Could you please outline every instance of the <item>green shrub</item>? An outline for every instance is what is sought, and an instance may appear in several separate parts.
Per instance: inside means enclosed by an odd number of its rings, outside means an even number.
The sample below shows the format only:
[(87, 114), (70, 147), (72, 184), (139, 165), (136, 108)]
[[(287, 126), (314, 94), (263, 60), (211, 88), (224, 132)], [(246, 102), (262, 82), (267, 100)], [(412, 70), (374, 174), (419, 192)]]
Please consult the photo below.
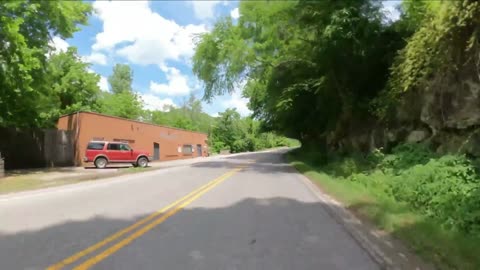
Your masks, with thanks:
[[(438, 158), (433, 157), (426, 164), (412, 165), (399, 175), (384, 172), (379, 169), (369, 169), (359, 173), (355, 173), (346, 178), (342, 177), (334, 177), (325, 173), (325, 166), (317, 167), (300, 151), (295, 151), (289, 158), (297, 169), (319, 184), (326, 191), (342, 201), (356, 213), (363, 217), (367, 217), (381, 229), (393, 234), (397, 238), (403, 240), (422, 257), (433, 262), (438, 269), (480, 269), (478, 242), (480, 238), (480, 190), (476, 175), (472, 172), (469, 161), (463, 157), (453, 156)], [(408, 197), (395, 199), (391, 187), (403, 183), (407, 189), (403, 190), (397, 186), (396, 195), (412, 194), (414, 198), (419, 187), (414, 185), (419, 179), (427, 179), (432, 175), (436, 175), (435, 170), (444, 171), (446, 176), (457, 177), (457, 181), (442, 183), (442, 188), (429, 186), (426, 190), (432, 191), (432, 200), (437, 201), (445, 196), (437, 196), (433, 193), (443, 190), (446, 194), (458, 192), (458, 188), (468, 190), (463, 199), (445, 199), (446, 202), (457, 204), (456, 212), (445, 212), (445, 216), (426, 217), (424, 208), (413, 206)], [(449, 214), (451, 220), (459, 220), (451, 226), (445, 225)], [(408, 174), (412, 181), (407, 183), (403, 180)], [(340, 163), (340, 158), (335, 160), (336, 164)], [(419, 183), (420, 188), (426, 183)], [(381, 157), (378, 161), (384, 161)]]
[[(391, 192), (391, 187), (389, 179), (393, 176), (384, 174), (381, 170), (376, 170), (370, 173), (362, 173), (352, 174), (350, 177), (346, 178), (350, 181), (361, 183), (364, 186), (371, 190), (378, 190), (386, 195), (390, 196)], [(376, 195), (381, 195), (380, 193)]]
[(210, 146), (210, 150), (214, 153), (218, 153), (222, 150), (226, 148), (226, 146), (223, 142), (219, 141), (212, 141)]
[(323, 164), (327, 161), (323, 168), (329, 174), (339, 180), (356, 182), (370, 190), (374, 190), (377, 195), (388, 197), (395, 201), (407, 204), (415, 211), (430, 218), (437, 220), (445, 229), (454, 230), (480, 235), (480, 178), (472, 161), (463, 156), (449, 155), (439, 156), (432, 152), (426, 145), (418, 144), (404, 144), (393, 149), (392, 153), (386, 155), (380, 150), (376, 150), (365, 156), (357, 153), (346, 156), (335, 154), (329, 154), (327, 160), (323, 154), (314, 151), (304, 152), (302, 156), (312, 164)]
[[(396, 174), (400, 173), (403, 170), (419, 164), (424, 164), (428, 162), (431, 158), (435, 157), (434, 153), (427, 146), (423, 144), (403, 144), (398, 146), (393, 149), (392, 154), (386, 155), (384, 157), (377, 165), (379, 169), (390, 172)], [(378, 153), (377, 156), (381, 156)]]
[(332, 170), (335, 176), (338, 176), (347, 177), (355, 173), (359, 172), (359, 166), (357, 160), (353, 158), (346, 158), (339, 162), (338, 162), (334, 165)]
[(476, 230), (480, 220), (479, 204), (480, 200), (474, 199), (479, 195), (478, 190), (480, 180), (473, 166), (469, 160), (462, 156), (456, 156), (449, 155), (436, 159), (432, 159), (427, 163), (414, 166), (404, 171), (391, 181), (392, 193), (396, 200), (408, 202), (414, 208), (426, 215), (440, 221), (446, 228), (453, 229), (458, 229), (468, 232)]

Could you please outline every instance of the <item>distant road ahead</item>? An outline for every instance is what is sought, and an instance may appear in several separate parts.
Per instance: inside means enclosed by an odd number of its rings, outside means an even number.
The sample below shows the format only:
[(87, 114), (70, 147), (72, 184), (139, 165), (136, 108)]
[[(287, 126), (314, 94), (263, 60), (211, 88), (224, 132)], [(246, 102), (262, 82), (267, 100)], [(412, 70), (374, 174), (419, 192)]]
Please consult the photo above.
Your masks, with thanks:
[(213, 270), (256, 269), (287, 270), (330, 269), (379, 269), (362, 248), (326, 212), (325, 207), (300, 178), (298, 174), (283, 161), (282, 150), (270, 152), (255, 153), (212, 160), (208, 162), (140, 174), (69, 187), (64, 190), (4, 201), (0, 201), (0, 269), (62, 269), (113, 269), (117, 270), (150, 269), (176, 269), (181, 270), (196, 269)]

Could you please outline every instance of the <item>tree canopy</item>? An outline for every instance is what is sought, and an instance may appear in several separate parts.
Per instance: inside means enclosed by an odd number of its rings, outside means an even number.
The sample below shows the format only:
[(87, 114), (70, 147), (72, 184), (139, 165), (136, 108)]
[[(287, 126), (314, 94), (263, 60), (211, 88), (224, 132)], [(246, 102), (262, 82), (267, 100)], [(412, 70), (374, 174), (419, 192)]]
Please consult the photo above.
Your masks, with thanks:
[[(235, 22), (229, 17), (218, 19), (211, 32), (203, 34), (198, 40), (193, 62), (193, 71), (205, 85), (205, 100), (211, 100), (214, 96), (232, 92), (243, 84), (243, 95), (249, 98), (249, 107), (265, 129), (274, 130), (306, 142), (326, 143), (334, 146), (340, 140), (359, 127), (359, 123), (382, 119), (386, 113), (401, 98), (402, 93), (414, 90), (440, 87), (446, 78), (452, 78), (461, 67), (478, 59), (478, 30), (480, 10), (478, 1), (404, 1), (400, 8), (401, 14), (399, 21), (390, 21), (382, 11), (381, 2), (364, 0), (338, 1), (262, 1), (258, 2), (242, 1), (239, 7), (240, 18)], [(434, 74), (437, 79), (431, 80)]]
[(132, 92), (133, 72), (130, 67), (129, 65), (123, 64), (116, 64), (113, 68), (113, 72), (111, 76), (109, 76), (108, 81), (111, 87), (111, 91), (115, 94), (118, 94), (124, 92)]
[(41, 106), (45, 106), (41, 108), (40, 117), (42, 121), (42, 126), (49, 126), (56, 122), (60, 115), (66, 114), (78, 111), (87, 111), (96, 110), (98, 106), (98, 98), (101, 91), (98, 86), (99, 75), (89, 71), (89, 64), (82, 62), (74, 47), (70, 47), (67, 51), (54, 54), (48, 59), (45, 80), (46, 81), (45, 90), (46, 95), (36, 102)]
[(263, 122), (264, 127), (305, 141), (325, 138), (331, 133), (334, 138), (343, 135), (356, 120), (370, 116), (369, 101), (383, 89), (389, 73), (388, 68), (391, 63), (396, 49), (400, 48), (403, 43), (401, 34), (394, 31), (393, 25), (384, 23), (384, 17), (380, 10), (380, 3), (371, 1), (318, 1), (254, 2), (242, 1), (239, 8), (241, 16), (236, 24), (228, 17), (217, 22), (212, 31), (200, 37), (193, 60), (193, 72), (205, 83), (205, 99), (210, 99), (215, 95), (232, 92), (239, 83), (246, 83), (242, 93), (249, 98), (249, 107), (254, 111), (254, 116)]
[(14, 125), (19, 126), (37, 126), (42, 124), (41, 114), (43, 105), (38, 102), (51, 94), (49, 87), (42, 87), (48, 85), (46, 76), (47, 70), (48, 54), (54, 49), (51, 45), (52, 36), (58, 36), (62, 38), (69, 38), (77, 30), (79, 24), (86, 24), (92, 9), (90, 4), (79, 1), (29, 1), (25, 0), (5, 2), (0, 5), (0, 126)]
[(115, 116), (131, 119), (139, 120), (143, 114), (143, 102), (137, 93), (132, 89), (133, 73), (129, 65), (121, 64), (116, 64), (111, 75), (109, 76), (108, 81), (110, 85), (111, 92), (103, 92), (99, 101), (100, 105), (99, 110), (102, 113)]

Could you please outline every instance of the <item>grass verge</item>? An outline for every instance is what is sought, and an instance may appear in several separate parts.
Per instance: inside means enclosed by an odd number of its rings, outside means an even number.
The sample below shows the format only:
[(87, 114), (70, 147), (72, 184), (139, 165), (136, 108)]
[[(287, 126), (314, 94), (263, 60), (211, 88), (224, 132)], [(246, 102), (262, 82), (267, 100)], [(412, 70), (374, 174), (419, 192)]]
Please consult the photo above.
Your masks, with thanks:
[(0, 195), (3, 194), (47, 188), (71, 184), (87, 181), (91, 181), (100, 179), (144, 172), (162, 169), (164, 167), (156, 167), (138, 168), (130, 167), (132, 168), (121, 169), (117, 171), (109, 173), (91, 173), (75, 176), (67, 176), (60, 178), (57, 177), (51, 180), (44, 180), (34, 174), (22, 176), (13, 176), (0, 179)]
[(298, 153), (294, 155), (288, 155), (288, 159), (295, 168), (306, 176), (327, 193), (331, 195), (341, 202), (361, 219), (366, 219), (381, 229), (389, 233), (404, 243), (424, 259), (433, 263), (439, 269), (480, 269), (480, 252), (479, 239), (475, 237), (461, 233), (444, 230), (436, 222), (417, 213), (407, 205), (396, 201), (381, 190), (372, 186), (366, 187), (362, 184), (333, 177)]

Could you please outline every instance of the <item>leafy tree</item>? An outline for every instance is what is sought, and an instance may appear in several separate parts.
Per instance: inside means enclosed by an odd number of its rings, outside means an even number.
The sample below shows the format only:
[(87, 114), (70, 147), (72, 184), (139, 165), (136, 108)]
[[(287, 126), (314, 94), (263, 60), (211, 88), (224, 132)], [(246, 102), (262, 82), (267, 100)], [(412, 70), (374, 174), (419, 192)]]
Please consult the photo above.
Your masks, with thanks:
[(237, 152), (254, 151), (269, 148), (283, 146), (294, 146), (295, 142), (270, 132), (262, 132), (260, 126), (260, 122), (249, 117), (242, 118), (238, 112), (234, 109), (228, 109), (220, 114), (209, 136), (209, 141), (210, 149), (214, 152), (218, 152), (221, 150), (227, 149), (233, 152)]
[(106, 114), (130, 119), (139, 120), (143, 114), (143, 105), (141, 100), (139, 96), (134, 92), (125, 91), (120, 93), (111, 93), (103, 92), (99, 100), (100, 108), (100, 112)]
[(154, 111), (146, 112), (146, 117), (147, 121), (157, 124), (175, 127), (190, 130), (203, 132), (208, 133), (214, 121), (214, 118), (204, 112), (203, 113), (201, 102), (192, 94), (182, 105), (180, 108), (170, 107), (165, 111)]
[(51, 55), (48, 60), (47, 67), (46, 81), (49, 88), (43, 102), (44, 106), (41, 111), (40, 116), (45, 122), (42, 126), (54, 125), (58, 117), (63, 114), (66, 114), (81, 110), (88, 111), (97, 109), (97, 99), (101, 91), (98, 86), (99, 75), (93, 73), (88, 70), (89, 64), (82, 62), (74, 47), (70, 47), (67, 51)]
[(242, 82), (246, 81), (243, 94), (250, 99), (249, 106), (253, 111), (255, 117), (262, 120), (264, 129), (278, 131), (288, 136), (317, 143), (321, 142), (334, 144), (348, 133), (350, 128), (361, 119), (373, 117), (369, 110), (370, 103), (384, 87), (393, 55), (391, 51), (402, 45), (401, 36), (396, 34), (391, 25), (384, 24), (379, 2), (353, 0), (349, 1), (330, 1), (272, 2), (274, 1), (254, 2), (242, 1), (239, 8), (241, 15), (237, 25), (233, 24), (230, 18), (225, 18), (217, 22), (212, 31), (201, 36), (193, 59), (193, 72), (205, 83), (205, 99), (210, 100), (213, 96), (233, 91)]
[(99, 102), (100, 104), (100, 112), (106, 114), (125, 118), (138, 120), (145, 115), (143, 108), (143, 102), (138, 94), (132, 90), (133, 73), (131, 70), (130, 66), (121, 64), (116, 64), (113, 69), (113, 73), (108, 80), (111, 87), (112, 93), (102, 93), (102, 96)]
[(53, 49), (49, 44), (52, 34), (64, 38), (68, 38), (79, 29), (77, 24), (86, 24), (92, 9), (90, 4), (82, 1), (25, 1), (13, 1), (5, 2), (0, 5), (0, 109), (0, 126), (41, 126), (40, 111), (45, 104), (39, 104), (40, 101), (47, 100), (42, 97), (49, 94), (46, 79), (46, 70), (47, 55)]
[(132, 92), (133, 72), (128, 64), (116, 64), (113, 69), (113, 72), (111, 76), (109, 76), (108, 81), (111, 87), (111, 91), (116, 94), (126, 92)]
[[(228, 109), (224, 112), (219, 114), (219, 118), (215, 126), (212, 131), (211, 137), (210, 141), (218, 141), (222, 142), (222, 145), (233, 151), (235, 150), (235, 141), (241, 137), (242, 133), (240, 127), (240, 122), (241, 118), (239, 113), (234, 109)], [(213, 151), (217, 151), (222, 149), (213, 149)], [(214, 147), (219, 145), (214, 143), (213, 146)]]

